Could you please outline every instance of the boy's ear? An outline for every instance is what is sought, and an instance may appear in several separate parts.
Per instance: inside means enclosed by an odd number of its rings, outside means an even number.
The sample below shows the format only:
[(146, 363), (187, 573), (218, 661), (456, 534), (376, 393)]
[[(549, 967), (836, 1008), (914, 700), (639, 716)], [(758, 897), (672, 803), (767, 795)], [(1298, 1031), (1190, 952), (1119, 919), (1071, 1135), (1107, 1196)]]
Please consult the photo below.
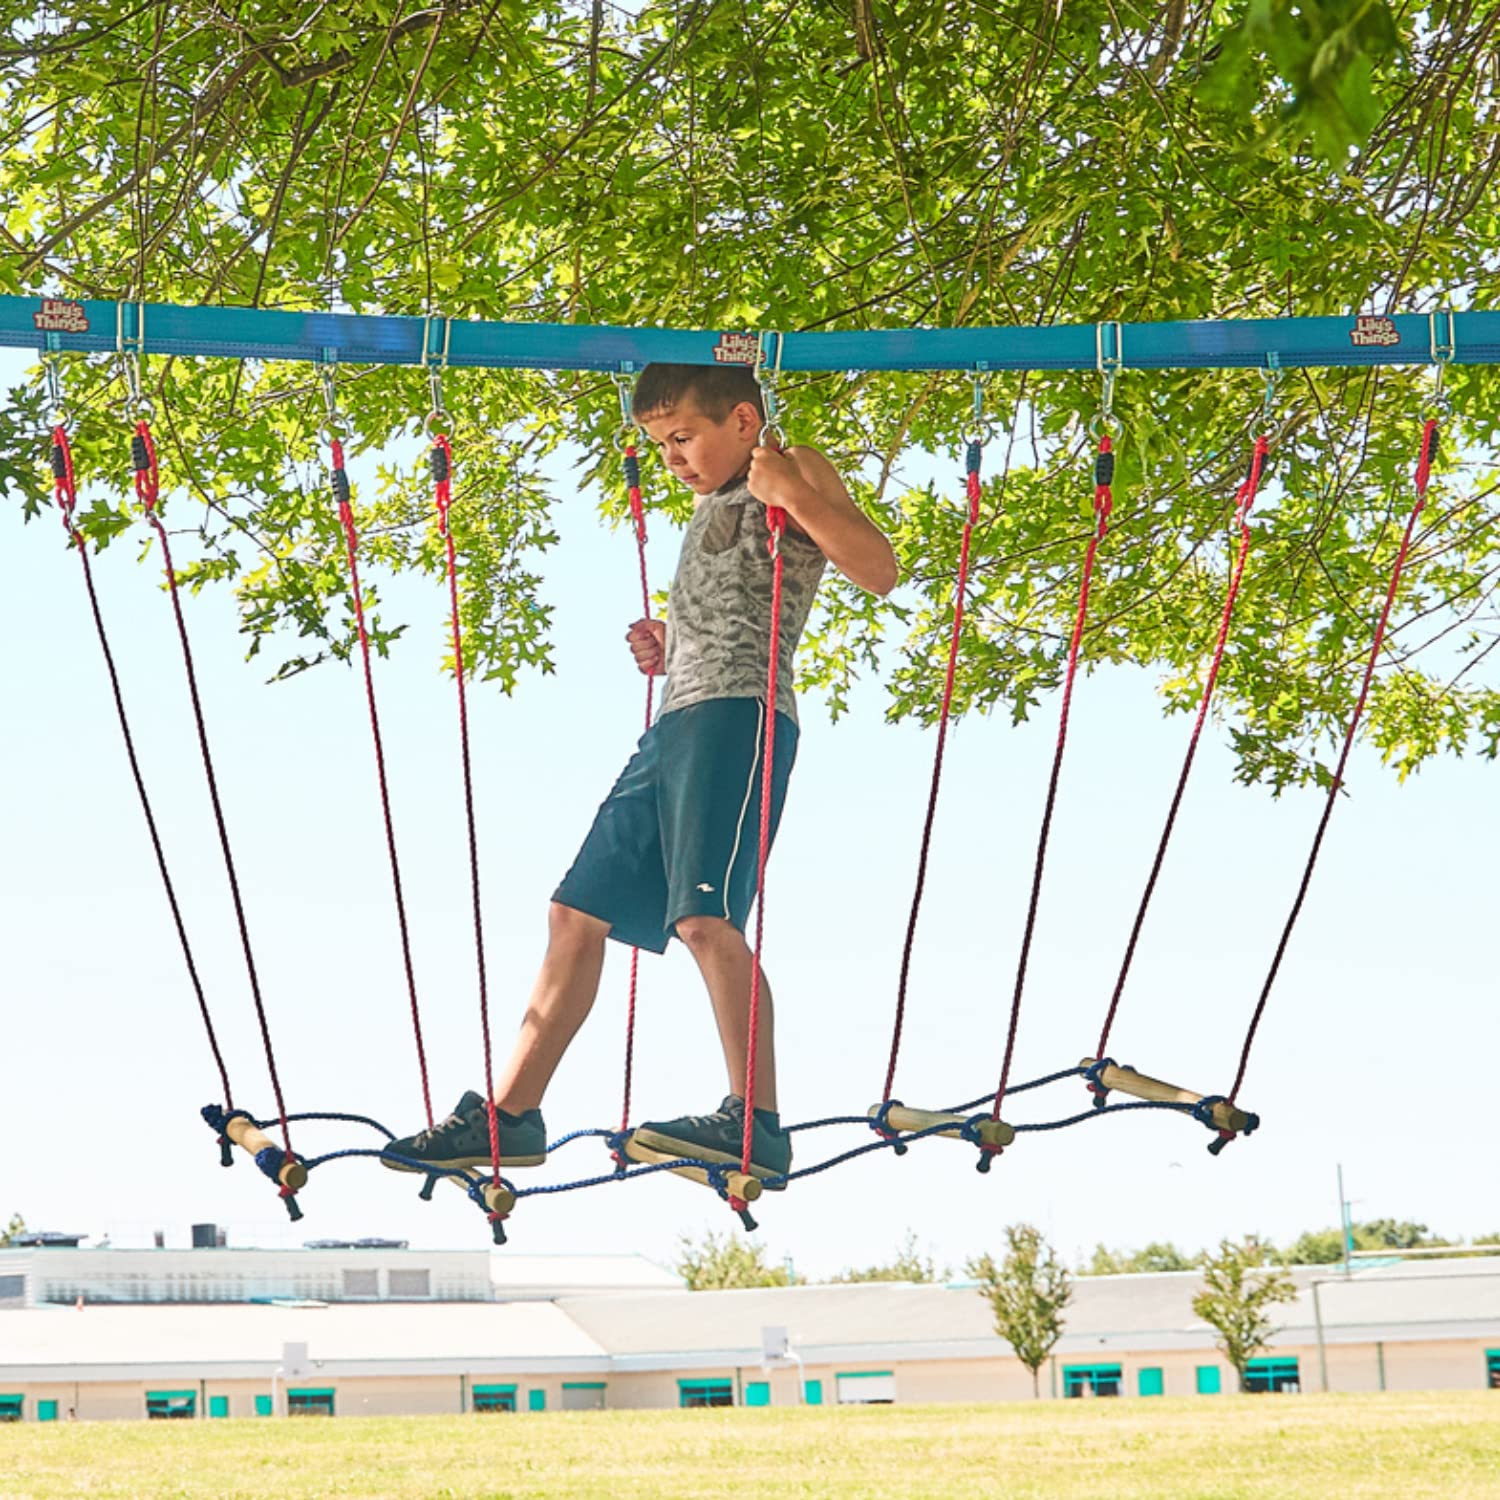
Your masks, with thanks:
[(734, 419), (737, 433), (757, 439), (762, 426), (762, 420), (753, 403), (745, 400), (736, 405), (731, 415)]

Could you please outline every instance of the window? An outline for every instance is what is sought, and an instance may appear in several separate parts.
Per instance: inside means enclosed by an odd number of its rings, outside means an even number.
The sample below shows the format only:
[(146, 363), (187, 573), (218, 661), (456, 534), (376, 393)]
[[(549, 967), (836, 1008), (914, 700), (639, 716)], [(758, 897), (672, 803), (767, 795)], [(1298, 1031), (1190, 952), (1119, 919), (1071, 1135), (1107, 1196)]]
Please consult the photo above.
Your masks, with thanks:
[(1245, 1388), (1251, 1392), (1286, 1392), (1295, 1393), (1300, 1391), (1300, 1380), (1298, 1360), (1294, 1358), (1252, 1358), (1247, 1365)]
[(1221, 1389), (1221, 1380), (1220, 1371), (1217, 1366), (1197, 1366), (1196, 1371), (1196, 1390), (1199, 1395), (1214, 1394), (1219, 1394)]
[(57, 1421), (58, 1411), (58, 1402), (54, 1400), (40, 1400), (37, 1404), (37, 1420), (43, 1422)]
[(209, 1417), (214, 1418), (227, 1418), (229, 1414), (229, 1398), (225, 1396), (210, 1396), (209, 1401)]
[(724, 1379), (687, 1381), (679, 1379), (679, 1407), (684, 1408), (732, 1407), (734, 1403), (732, 1380)]
[(182, 1391), (146, 1392), (147, 1417), (153, 1419), (190, 1419), (196, 1416), (196, 1392)]
[(528, 1410), (532, 1412), (541, 1412), (546, 1410), (546, 1391), (542, 1389), (530, 1389), (528, 1393)]
[(1138, 1372), (1138, 1394), (1143, 1397), (1160, 1396), (1164, 1394), (1164, 1381), (1163, 1370), (1158, 1367), (1143, 1367)]
[(254, 1398), (254, 1408), (256, 1417), (266, 1417), (274, 1414), (273, 1398), (267, 1394), (257, 1394)]
[(15, 1303), (24, 1302), (26, 1294), (26, 1276), (17, 1274), (0, 1275), (0, 1303)]
[(1120, 1364), (1100, 1364), (1083, 1366), (1065, 1366), (1063, 1370), (1064, 1384), (1063, 1395), (1068, 1398), (1099, 1396), (1115, 1397), (1121, 1395), (1122, 1371)]
[(1486, 1355), (1487, 1384), (1489, 1389), (1500, 1390), (1500, 1350), (1487, 1350)]
[(334, 1392), (333, 1388), (303, 1389), (287, 1389), (287, 1410), (289, 1416), (333, 1416), (335, 1411)]
[(821, 1406), (823, 1402), (823, 1394), (822, 1381), (817, 1379), (805, 1381), (804, 1391), (805, 1403), (810, 1406)]
[(0, 1395), (0, 1423), (20, 1422), (23, 1418), (24, 1395)]
[(767, 1407), (771, 1405), (769, 1383), (764, 1381), (748, 1382), (745, 1387), (745, 1405), (749, 1407)]
[(512, 1413), (516, 1411), (516, 1387), (512, 1385), (475, 1385), (472, 1389), (472, 1409), (477, 1413), (503, 1412)]
[(605, 1384), (601, 1382), (564, 1382), (562, 1389), (562, 1409), (566, 1411), (591, 1410), (603, 1410), (605, 1406)]
[(406, 1299), (427, 1298), (431, 1297), (429, 1269), (417, 1270), (391, 1270), (388, 1274), (389, 1297)]
[(378, 1271), (373, 1269), (344, 1269), (343, 1274), (343, 1294), (345, 1298), (379, 1298), (379, 1282)]
[(892, 1372), (855, 1372), (838, 1374), (836, 1378), (836, 1393), (838, 1404), (893, 1404), (896, 1398), (895, 1379)]

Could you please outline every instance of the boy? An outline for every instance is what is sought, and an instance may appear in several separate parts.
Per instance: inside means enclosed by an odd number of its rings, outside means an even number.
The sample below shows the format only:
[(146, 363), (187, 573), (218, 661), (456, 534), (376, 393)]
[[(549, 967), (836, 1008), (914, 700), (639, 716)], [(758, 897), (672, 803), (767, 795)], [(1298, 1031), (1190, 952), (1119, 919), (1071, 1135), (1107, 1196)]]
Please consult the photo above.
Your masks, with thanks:
[[(625, 637), (640, 672), (667, 676), (659, 714), (601, 808), (574, 863), (551, 899), (548, 948), (512, 1056), (494, 1080), (503, 1167), (538, 1165), (544, 1160), (546, 1139), (540, 1106), (551, 1076), (595, 1000), (608, 937), (662, 954), (674, 934), (690, 949), (708, 990), (728, 1070), (730, 1094), (713, 1114), (642, 1123), (631, 1138), (655, 1153), (738, 1164), (741, 1159), (753, 955), (743, 935), (756, 891), (772, 579), (766, 507), (785, 510), (784, 579), (771, 823), (775, 834), (798, 739), (791, 662), (827, 562), (865, 590), (888, 594), (898, 577), (888, 539), (858, 510), (828, 459), (808, 447), (779, 451), (759, 445), (764, 416), (759, 385), (746, 367), (650, 364), (633, 392), (632, 416), (659, 448), (667, 468), (697, 496), (671, 592), (668, 622), (639, 620)], [(483, 1096), (468, 1092), (453, 1115), (432, 1130), (390, 1143), (389, 1152), (443, 1168), (483, 1167), (491, 1160)], [(777, 1177), (790, 1168), (791, 1146), (778, 1118), (771, 996), (762, 976), (752, 1172)]]

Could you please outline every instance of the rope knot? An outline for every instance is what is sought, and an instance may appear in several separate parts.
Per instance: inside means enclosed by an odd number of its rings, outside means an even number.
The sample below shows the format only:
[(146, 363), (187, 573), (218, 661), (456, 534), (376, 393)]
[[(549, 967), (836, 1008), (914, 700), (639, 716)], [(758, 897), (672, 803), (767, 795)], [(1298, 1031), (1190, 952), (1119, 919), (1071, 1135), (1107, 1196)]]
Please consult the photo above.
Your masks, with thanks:
[(349, 478), (346, 470), (342, 466), (333, 468), (330, 474), (330, 483), (333, 497), (337, 505), (341, 508), (349, 505), (351, 498), (351, 487)]
[(430, 451), (429, 460), (433, 482), (440, 485), (449, 482), (451, 475), (451, 461), (448, 449), (442, 443), (435, 443)]
[(1115, 471), (1115, 456), (1112, 450), (1101, 445), (1101, 449), (1096, 459), (1094, 478), (1096, 489), (1107, 489), (1113, 482)]
[(892, 1098), (882, 1103), (874, 1116), (870, 1117), (870, 1127), (886, 1141), (890, 1143), (898, 1156), (907, 1154), (909, 1148), (896, 1131), (892, 1129), (889, 1123), (889, 1113), (892, 1108), (902, 1107), (902, 1101)]
[(1102, 1083), (1102, 1073), (1106, 1068), (1119, 1066), (1112, 1057), (1101, 1057), (1084, 1071), (1084, 1079), (1092, 1096), (1092, 1101), (1094, 1109), (1102, 1109), (1106, 1107), (1110, 1090)]

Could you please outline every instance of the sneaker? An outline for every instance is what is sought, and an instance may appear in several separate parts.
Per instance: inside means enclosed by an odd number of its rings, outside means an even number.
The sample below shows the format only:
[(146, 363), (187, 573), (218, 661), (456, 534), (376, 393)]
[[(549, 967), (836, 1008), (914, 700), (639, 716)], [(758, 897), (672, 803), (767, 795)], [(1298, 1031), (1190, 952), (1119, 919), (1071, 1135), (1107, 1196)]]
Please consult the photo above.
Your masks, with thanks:
[[(743, 1159), (744, 1100), (738, 1095), (727, 1096), (715, 1113), (699, 1116), (691, 1115), (665, 1121), (644, 1122), (636, 1128), (626, 1142), (626, 1153), (637, 1160), (655, 1160), (664, 1155), (739, 1167)], [(752, 1143), (751, 1175), (764, 1179), (784, 1178), (790, 1170), (792, 1153), (789, 1133), (781, 1128), (775, 1111), (756, 1109)], [(769, 1190), (783, 1189), (786, 1182), (767, 1182)], [(643, 1148), (639, 1153), (631, 1148), (636, 1146)]]
[[(453, 1113), (439, 1124), (408, 1137), (393, 1140), (382, 1150), (382, 1164), (394, 1170), (416, 1172), (425, 1167), (450, 1170), (487, 1167), (492, 1163), (485, 1097), (471, 1089), (464, 1094)], [(540, 1109), (531, 1109), (516, 1115), (497, 1109), (502, 1168), (540, 1165), (546, 1161), (546, 1134)]]

